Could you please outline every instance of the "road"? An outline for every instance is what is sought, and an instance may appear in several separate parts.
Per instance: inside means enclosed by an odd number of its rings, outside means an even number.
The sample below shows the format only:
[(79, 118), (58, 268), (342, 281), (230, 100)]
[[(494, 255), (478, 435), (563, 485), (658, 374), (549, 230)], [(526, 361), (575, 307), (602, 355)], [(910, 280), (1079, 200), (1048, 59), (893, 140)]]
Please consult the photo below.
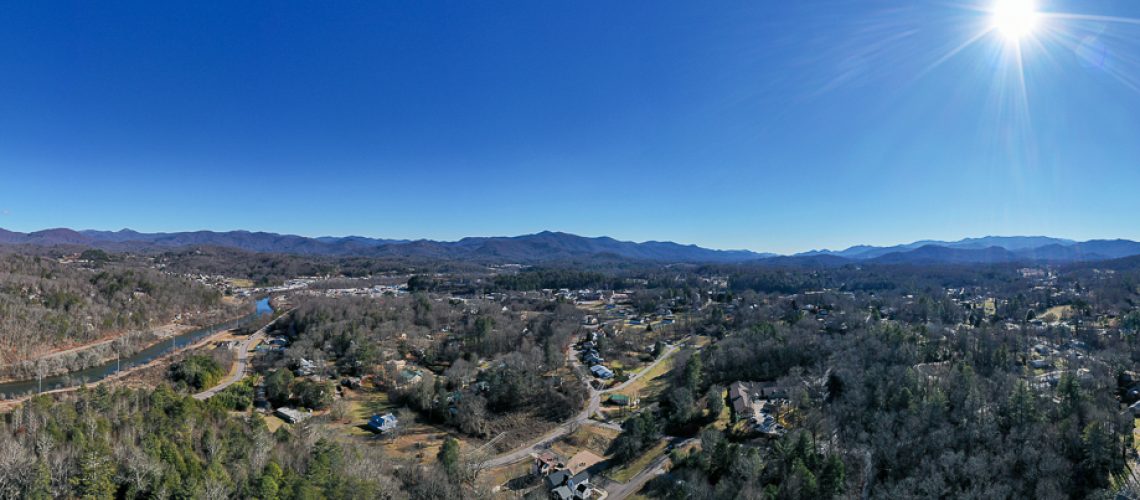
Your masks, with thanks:
[(669, 461), (668, 453), (655, 460), (626, 483), (612, 482), (605, 487), (608, 494), (607, 499), (621, 500), (641, 490), (648, 481), (664, 472), (665, 463)]
[[(582, 375), (590, 395), (587, 407), (573, 417), (528, 444), (490, 459), (487, 463), (487, 467), (496, 467), (511, 464), (530, 457), (531, 454), (541, 452), (555, 440), (569, 433), (578, 426), (585, 425), (593, 425), (618, 430), (622, 429), (619, 425), (594, 421), (589, 418), (599, 410), (602, 395), (624, 389), (671, 356), (678, 348), (674, 345), (670, 345), (656, 360), (625, 382), (612, 388), (601, 391), (595, 390), (589, 383), (590, 377)], [(569, 357), (572, 368), (580, 373), (585, 373), (578, 360), (578, 352), (570, 350)]]
[(264, 339), (269, 328), (282, 318), (287, 317), (290, 312), (294, 309), (289, 309), (262, 327), (247, 339), (241, 343), (238, 349), (238, 356), (235, 361), (237, 369), (229, 376), (216, 386), (196, 394), (192, 397), (199, 400), (206, 400), (221, 392), (243, 378), (248, 368), (248, 363), (251, 346), (255, 346), (257, 341)]
[(239, 345), (237, 357), (235, 361), (236, 369), (216, 386), (196, 394), (193, 397), (198, 400), (206, 400), (216, 395), (243, 378), (248, 367), (248, 361), (250, 354), (250, 348), (264, 337), (265, 331), (263, 327)]

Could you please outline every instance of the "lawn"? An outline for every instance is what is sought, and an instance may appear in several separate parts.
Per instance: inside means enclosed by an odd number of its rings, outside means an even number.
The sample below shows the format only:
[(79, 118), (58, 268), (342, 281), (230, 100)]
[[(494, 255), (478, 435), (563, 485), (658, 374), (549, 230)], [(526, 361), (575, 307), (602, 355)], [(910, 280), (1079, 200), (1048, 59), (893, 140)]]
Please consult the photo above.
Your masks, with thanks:
[[(726, 402), (718, 418), (710, 424), (714, 428), (717, 430), (723, 431), (731, 426), (731, 409)], [(726, 394), (722, 392), (720, 397), (725, 397)]]
[(656, 445), (632, 462), (609, 473), (610, 479), (624, 483), (627, 482), (651, 464), (656, 459), (664, 455), (667, 445), (667, 440), (662, 439)]
[(589, 425), (582, 425), (573, 433), (564, 437), (554, 444), (552, 448), (561, 455), (568, 458), (583, 450), (587, 450), (600, 456), (604, 456), (612, 443), (620, 431)]
[(702, 335), (698, 335), (691, 337), (690, 342), (694, 347), (698, 348), (702, 348), (707, 346), (712, 343), (712, 338), (708, 336)]
[(268, 429), (271, 433), (276, 431), (286, 423), (279, 418), (273, 415), (266, 415), (264, 418), (266, 425)]
[(491, 469), (483, 473), (480, 481), (485, 481), (492, 486), (503, 486), (505, 490), (510, 491), (506, 484), (511, 481), (529, 475), (533, 466), (532, 460), (524, 460), (522, 461)]
[(666, 375), (672, 367), (672, 358), (677, 351), (668, 358), (647, 371), (637, 380), (622, 390), (616, 392), (633, 398), (650, 399), (654, 399), (666, 385), (665, 381), (660, 379)]

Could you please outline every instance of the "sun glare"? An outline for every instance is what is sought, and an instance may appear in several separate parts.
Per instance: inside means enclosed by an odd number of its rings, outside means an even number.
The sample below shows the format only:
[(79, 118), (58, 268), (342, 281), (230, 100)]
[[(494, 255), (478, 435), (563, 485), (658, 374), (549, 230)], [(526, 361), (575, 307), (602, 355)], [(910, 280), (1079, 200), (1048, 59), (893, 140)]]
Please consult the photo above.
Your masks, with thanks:
[(1009, 40), (1016, 41), (1032, 33), (1039, 17), (1034, 0), (996, 0), (992, 9), (992, 26)]

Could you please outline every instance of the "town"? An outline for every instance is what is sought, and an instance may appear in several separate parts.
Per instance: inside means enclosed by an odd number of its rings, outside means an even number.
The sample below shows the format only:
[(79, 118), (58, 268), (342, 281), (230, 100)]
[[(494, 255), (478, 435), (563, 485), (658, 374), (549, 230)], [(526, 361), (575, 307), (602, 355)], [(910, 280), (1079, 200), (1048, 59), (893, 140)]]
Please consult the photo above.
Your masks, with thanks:
[[(1137, 464), (1131, 437), (1134, 416), (1140, 416), (1140, 378), (1130, 355), (1140, 324), (1140, 313), (1130, 305), (1132, 264), (1019, 267), (931, 268), (927, 282), (901, 286), (891, 266), (805, 270), (712, 266), (680, 272), (649, 265), (637, 271), (582, 273), (526, 266), (495, 266), (458, 273), (409, 271), (367, 276), (327, 275), (292, 277), (262, 287), (239, 275), (178, 274), (150, 261), (140, 261), (160, 272), (240, 301), (266, 296), (272, 314), (173, 354), (171, 362), (129, 373), (110, 383), (111, 387), (163, 386), (224, 409), (283, 441), (316, 432), (334, 442), (370, 450), (385, 461), (452, 478), (452, 494), (564, 499), (656, 496), (706, 483), (740, 492), (757, 486), (790, 497), (838, 497), (869, 487), (886, 487), (891, 477), (858, 471), (855, 450), (873, 447), (884, 464), (900, 459), (900, 443), (864, 442), (857, 430), (879, 418), (895, 419), (941, 400), (940, 412), (992, 412), (998, 429), (1009, 425), (1007, 404), (1029, 405), (1017, 411), (1049, 415), (1107, 433), (1102, 450), (1082, 449), (1118, 457), (1103, 463), (1103, 486)], [(761, 480), (722, 475), (741, 461), (760, 460)], [(61, 258), (58, 265), (70, 270), (92, 267), (83, 259)], [(943, 432), (970, 432), (971, 425), (948, 421)], [(969, 391), (1008, 391), (1005, 396), (967, 397)], [(1064, 428), (1035, 417), (1039, 432)], [(571, 286), (539, 287), (557, 281)]]

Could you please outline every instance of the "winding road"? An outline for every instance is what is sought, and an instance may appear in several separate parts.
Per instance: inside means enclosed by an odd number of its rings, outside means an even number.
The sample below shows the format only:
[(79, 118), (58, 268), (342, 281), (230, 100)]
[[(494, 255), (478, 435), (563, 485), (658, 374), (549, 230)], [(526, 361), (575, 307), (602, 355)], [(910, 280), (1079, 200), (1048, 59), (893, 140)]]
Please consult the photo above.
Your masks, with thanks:
[[(602, 395), (622, 390), (656, 367), (670, 357), (677, 349), (676, 345), (671, 345), (654, 361), (625, 382), (617, 386), (601, 391), (594, 389), (589, 383), (590, 377), (583, 376), (590, 395), (589, 401), (585, 408), (575, 416), (559, 425), (528, 444), (492, 458), (485, 463), (489, 467), (497, 467), (514, 463), (530, 457), (532, 453), (538, 453), (545, 449), (555, 440), (569, 433), (580, 425), (591, 425), (620, 430), (620, 425), (595, 421), (590, 419), (599, 409)], [(571, 349), (569, 359), (573, 369), (581, 374), (585, 371), (578, 360), (578, 352)]]
[(245, 340), (239, 345), (237, 357), (235, 361), (236, 369), (217, 385), (192, 396), (198, 400), (206, 400), (216, 395), (240, 380), (244, 377), (247, 370), (251, 347), (264, 338), (266, 329), (262, 328)]
[(228, 377), (215, 386), (194, 395), (192, 396), (198, 400), (205, 400), (211, 398), (242, 379), (245, 375), (248, 368), (251, 351), (252, 346), (256, 346), (257, 342), (265, 338), (267, 330), (280, 319), (287, 316), (293, 310), (290, 309), (271, 321), (251, 335), (239, 345), (237, 359), (235, 360), (236, 368)]

